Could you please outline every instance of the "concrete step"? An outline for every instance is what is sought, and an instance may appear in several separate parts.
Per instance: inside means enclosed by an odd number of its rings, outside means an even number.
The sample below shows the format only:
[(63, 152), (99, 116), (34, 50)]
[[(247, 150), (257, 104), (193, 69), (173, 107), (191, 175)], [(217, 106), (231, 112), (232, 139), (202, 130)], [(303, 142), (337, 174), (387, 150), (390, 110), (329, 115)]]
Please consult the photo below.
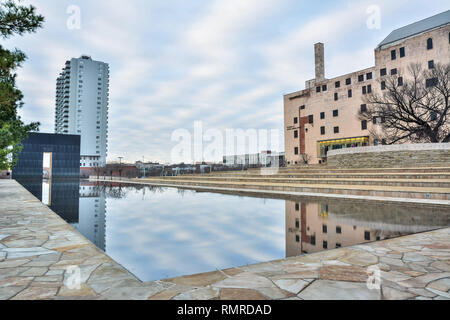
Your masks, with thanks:
[(441, 179), (446, 180), (450, 180), (450, 173), (444, 172), (422, 173), (375, 173), (370, 173), (294, 173), (281, 173), (270, 175), (252, 174), (214, 175), (216, 174), (193, 175), (188, 175), (178, 176), (177, 178), (181, 179), (204, 178), (202, 177), (213, 178), (241, 179), (260, 178), (268, 178), (291, 179), (299, 179), (303, 178), (310, 179), (387, 179), (408, 179), (417, 180), (421, 179), (432, 180), (436, 180)]
[(357, 195), (368, 196), (403, 198), (429, 199), (440, 200), (450, 200), (450, 188), (422, 187), (394, 186), (364, 185), (313, 184), (287, 183), (241, 182), (210, 180), (212, 181), (193, 180), (149, 178), (138, 180), (160, 185), (177, 186), (186, 186), (193, 187), (197, 186), (208, 187), (215, 187), (235, 189), (268, 190), (294, 192), (321, 193), (326, 194)]
[(359, 178), (291, 178), (269, 177), (253, 177), (249, 178), (245, 177), (220, 177), (198, 176), (194, 177), (182, 176), (177, 177), (168, 177), (163, 180), (170, 181), (181, 181), (194, 179), (197, 181), (214, 181), (237, 182), (277, 183), (323, 184), (348, 185), (368, 185), (391, 186), (425, 187), (450, 188), (450, 177), (447, 179), (381, 179)]
[[(424, 173), (443, 172), (450, 173), (450, 167), (441, 167), (419, 168), (413, 167), (415, 168), (361, 168), (363, 169), (351, 168), (347, 169), (341, 168), (330, 168), (324, 167), (319, 169), (302, 169), (282, 168), (278, 168), (278, 173), (294, 173), (292, 174), (301, 173), (377, 173), (381, 172), (386, 173)], [(252, 170), (236, 171), (215, 172), (211, 173), (216, 175), (231, 174), (254, 174), (262, 171), (259, 169), (250, 169)]]

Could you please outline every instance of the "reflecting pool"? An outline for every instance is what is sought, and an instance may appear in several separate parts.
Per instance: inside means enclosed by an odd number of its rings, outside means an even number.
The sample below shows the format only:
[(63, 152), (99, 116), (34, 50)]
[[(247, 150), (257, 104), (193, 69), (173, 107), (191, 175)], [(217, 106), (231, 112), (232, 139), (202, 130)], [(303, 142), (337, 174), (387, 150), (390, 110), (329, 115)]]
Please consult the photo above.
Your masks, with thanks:
[(31, 192), (101, 249), (143, 281), (147, 281), (198, 273), (239, 266), (385, 239), (408, 234), (432, 230), (449, 226), (450, 214), (446, 208), (322, 199), (292, 198), (288, 200), (263, 198), (137, 185), (126, 185), (80, 181), (19, 181)]

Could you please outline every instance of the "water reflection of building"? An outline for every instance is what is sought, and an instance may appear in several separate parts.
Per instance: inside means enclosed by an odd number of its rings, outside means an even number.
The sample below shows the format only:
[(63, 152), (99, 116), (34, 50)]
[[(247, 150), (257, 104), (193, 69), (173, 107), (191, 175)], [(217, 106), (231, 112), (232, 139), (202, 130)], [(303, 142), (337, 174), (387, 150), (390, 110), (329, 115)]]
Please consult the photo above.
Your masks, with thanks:
[(69, 223), (75, 223), (78, 221), (79, 209), (79, 188), (80, 184), (79, 180), (59, 180), (51, 179), (53, 180), (31, 179), (19, 179), (18, 182), (37, 198), (45, 204), (47, 205), (62, 218)]
[(346, 202), (332, 203), (313, 203), (286, 201), (286, 256), (288, 257), (358, 244), (419, 232), (436, 229), (448, 225), (450, 213), (433, 207), (434, 214), (430, 214), (430, 208), (420, 207), (413, 208), (403, 205), (384, 205), (363, 203), (364, 205)]
[(106, 229), (106, 197), (101, 187), (93, 183), (83, 181), (79, 188), (79, 218), (78, 223), (72, 225), (99, 248), (105, 251), (106, 245), (105, 233)]

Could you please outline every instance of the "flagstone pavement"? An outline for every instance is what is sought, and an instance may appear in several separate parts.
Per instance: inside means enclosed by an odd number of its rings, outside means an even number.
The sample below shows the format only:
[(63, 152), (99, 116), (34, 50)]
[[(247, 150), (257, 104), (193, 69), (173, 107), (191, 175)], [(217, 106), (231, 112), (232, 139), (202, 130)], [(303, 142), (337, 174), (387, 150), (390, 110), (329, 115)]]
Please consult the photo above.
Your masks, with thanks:
[[(0, 300), (69, 299), (97, 299), (204, 300), (213, 299), (232, 300), (236, 299), (251, 300), (278, 299), (294, 300), (321, 299), (389, 299), (450, 300), (450, 228), (356, 246), (325, 251), (308, 255), (206, 273), (150, 282), (142, 282), (90, 242), (46, 206), (13, 180), (0, 180)], [(379, 274), (380, 286), (376, 285)]]

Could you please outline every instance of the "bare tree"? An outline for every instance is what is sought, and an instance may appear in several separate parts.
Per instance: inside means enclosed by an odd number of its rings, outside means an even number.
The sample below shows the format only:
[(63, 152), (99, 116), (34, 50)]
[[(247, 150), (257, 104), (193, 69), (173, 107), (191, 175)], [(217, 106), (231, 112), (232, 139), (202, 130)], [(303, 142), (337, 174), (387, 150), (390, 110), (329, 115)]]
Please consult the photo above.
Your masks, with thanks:
[(307, 155), (309, 154), (304, 153), (302, 154), (301, 155), (302, 159), (304, 164), (308, 164), (311, 159), (311, 156)]
[(450, 107), (449, 103), (450, 89), (450, 64), (443, 65), (437, 64), (429, 70), (423, 70), (419, 64), (411, 64), (408, 68), (408, 74), (383, 77), (379, 82), (382, 88), (381, 93), (375, 91), (365, 97), (366, 109), (360, 111), (359, 118), (368, 122), (376, 122), (381, 124), (380, 130), (372, 129), (371, 133), (375, 138), (388, 144), (411, 142), (415, 143), (422, 142), (434, 143), (445, 142), (450, 142)]

